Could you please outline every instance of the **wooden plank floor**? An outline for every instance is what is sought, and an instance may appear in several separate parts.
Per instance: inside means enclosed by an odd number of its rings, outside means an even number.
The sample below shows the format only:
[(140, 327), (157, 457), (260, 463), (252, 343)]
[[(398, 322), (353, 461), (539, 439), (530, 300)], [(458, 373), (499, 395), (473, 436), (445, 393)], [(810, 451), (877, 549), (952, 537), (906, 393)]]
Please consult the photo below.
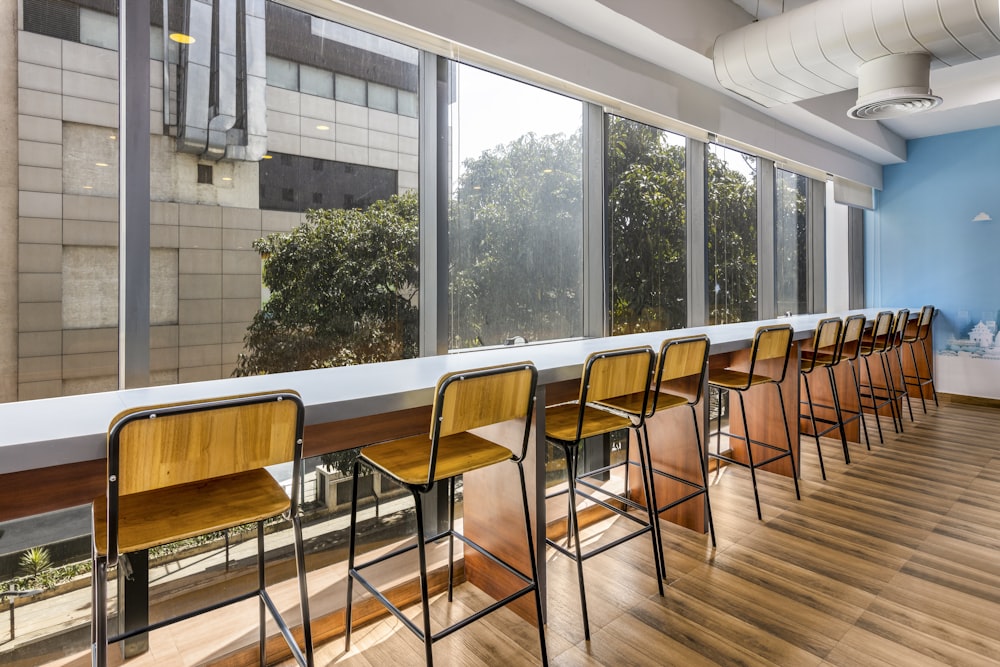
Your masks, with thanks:
[[(742, 469), (726, 469), (711, 488), (719, 545), (713, 551), (707, 537), (664, 523), (669, 585), (663, 598), (657, 594), (648, 539), (643, 537), (586, 562), (586, 574), (593, 640), (583, 641), (574, 563), (550, 550), (547, 643), (552, 665), (999, 665), (1000, 657), (1000, 410), (944, 403), (895, 435), (885, 419), (886, 443), (881, 446), (872, 427), (872, 452), (854, 444), (851, 465), (844, 465), (838, 441), (823, 440), (828, 481), (821, 481), (813, 440), (803, 439), (802, 501), (796, 501), (790, 480), (762, 472), (760, 482), (764, 521), (755, 520), (749, 475)], [(537, 663), (539, 654), (535, 629), (505, 609), (435, 644), (435, 661), (445, 665), (528, 665)], [(344, 654), (342, 638), (316, 647), (318, 665), (376, 666), (422, 664), (422, 645), (394, 618), (357, 629), (351, 652)], [(485, 602), (482, 593), (464, 584), (450, 607), (442, 595), (436, 598), (431, 613), (438, 624)], [(620, 526), (601, 526), (612, 535)]]

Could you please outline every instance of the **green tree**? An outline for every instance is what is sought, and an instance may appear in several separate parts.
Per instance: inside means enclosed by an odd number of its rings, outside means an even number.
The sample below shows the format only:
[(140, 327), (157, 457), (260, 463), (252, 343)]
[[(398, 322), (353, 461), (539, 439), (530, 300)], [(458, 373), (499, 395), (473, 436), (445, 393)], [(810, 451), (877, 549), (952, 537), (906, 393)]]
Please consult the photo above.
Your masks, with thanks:
[(582, 334), (582, 151), (580, 134), (540, 136), (529, 133), (510, 143), (483, 152), (480, 156), (466, 161), (449, 211), (450, 265), (450, 326), (452, 347), (503, 344), (508, 337), (521, 336), (530, 341), (577, 336)]
[(610, 294), (612, 334), (620, 334), (671, 329), (686, 326), (686, 221), (685, 150), (683, 146), (669, 144), (667, 133), (657, 128), (611, 115), (608, 122), (607, 159), (608, 186), (607, 215), (610, 232), (611, 275)]
[(756, 158), (739, 154), (738, 159), (746, 159), (750, 175), (732, 167), (712, 151), (706, 151), (706, 182), (707, 198), (706, 219), (707, 265), (709, 297), (709, 324), (716, 324), (754, 320), (757, 316), (757, 237)]
[(249, 325), (245, 340), (245, 353), (240, 355), (234, 375), (241, 376), (375, 362), (416, 356), (418, 341), (418, 199), (412, 192), (379, 201), (362, 210), (308, 210), (306, 222), (290, 232), (271, 235), (254, 243), (264, 259), (263, 280), (271, 295)]

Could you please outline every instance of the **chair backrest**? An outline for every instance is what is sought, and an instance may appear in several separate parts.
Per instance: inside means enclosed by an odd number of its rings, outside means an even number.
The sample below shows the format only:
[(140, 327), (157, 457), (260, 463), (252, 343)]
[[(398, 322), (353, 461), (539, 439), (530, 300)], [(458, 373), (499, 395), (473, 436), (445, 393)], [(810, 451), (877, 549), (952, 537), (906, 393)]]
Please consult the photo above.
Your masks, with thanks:
[(935, 307), (932, 305), (924, 305), (921, 309), (917, 323), (917, 328), (913, 337), (906, 339), (914, 341), (927, 339), (930, 333), (932, 321), (935, 313)]
[(133, 409), (119, 413), (112, 422), (108, 439), (108, 463), (109, 481), (113, 475), (115, 491), (120, 496), (219, 477), (295, 460), (301, 449), (304, 411), (300, 397), (293, 391), (283, 391), (227, 397), (205, 401), (179, 403)]
[(690, 406), (698, 403), (701, 397), (710, 349), (710, 342), (706, 334), (664, 340), (659, 350), (655, 384), (656, 390), (653, 394), (647, 416), (651, 416), (655, 411), (659, 391), (686, 398)]
[[(780, 384), (784, 379), (793, 335), (793, 328), (787, 324), (775, 324), (758, 327), (755, 333), (750, 355), (751, 355), (749, 374), (765, 375)], [(764, 373), (759, 372), (758, 362), (770, 360), (780, 360), (780, 367), (773, 364), (766, 364)]]
[(866, 319), (864, 315), (860, 314), (855, 314), (847, 317), (844, 321), (842, 337), (838, 354), (838, 360), (844, 359), (853, 360), (857, 359), (860, 352), (861, 340), (865, 329)]
[(890, 311), (882, 311), (877, 314), (869, 338), (861, 340), (860, 351), (861, 356), (870, 356), (873, 354), (883, 352), (888, 349), (891, 344), (891, 334), (893, 323), (893, 313)]
[(648, 414), (650, 386), (653, 380), (656, 356), (650, 346), (639, 346), (592, 353), (587, 357), (581, 382), (576, 437), (579, 439), (588, 402), (598, 402), (610, 407), (622, 409), (641, 421)]
[(276, 391), (130, 409), (116, 415), (110, 425), (107, 444), (107, 552), (114, 561), (118, 550), (118, 510), (120, 497), (195, 482), (200, 482), (288, 462), (293, 463), (289, 504), (292, 512), (297, 513), (304, 423), (304, 407), (298, 394), (290, 390)]
[[(812, 345), (813, 353), (802, 363), (801, 372), (806, 373), (812, 372), (817, 365), (823, 367), (836, 364), (839, 360), (839, 352), (843, 327), (843, 322), (839, 317), (823, 318), (818, 322), (814, 333)], [(831, 360), (830, 364), (822, 363), (817, 364), (817, 357), (820, 353), (831, 354)]]
[(474, 429), (517, 419), (525, 420), (520, 454), (513, 454), (516, 460), (522, 460), (526, 454), (537, 383), (537, 369), (531, 362), (525, 361), (512, 364), (473, 369), (445, 374), (438, 381), (430, 428), (430, 436), (432, 443), (427, 485), (434, 479), (439, 439)]
[(534, 394), (537, 372), (531, 362), (520, 362), (515, 364), (450, 373), (442, 376), (437, 385), (437, 400), (435, 404), (430, 434), (433, 439), (435, 432), (442, 437), (484, 426), (519, 418), (525, 418), (530, 412)]
[(890, 346), (901, 346), (909, 320), (910, 309), (903, 308), (898, 311), (895, 316), (893, 322), (892, 338)]

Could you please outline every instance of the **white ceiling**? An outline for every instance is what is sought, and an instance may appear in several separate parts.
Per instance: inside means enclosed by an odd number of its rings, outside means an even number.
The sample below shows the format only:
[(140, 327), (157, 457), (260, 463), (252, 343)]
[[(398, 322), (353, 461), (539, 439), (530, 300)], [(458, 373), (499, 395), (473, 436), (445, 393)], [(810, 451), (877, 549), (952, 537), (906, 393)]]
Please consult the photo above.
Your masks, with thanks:
[[(714, 74), (712, 51), (717, 36), (747, 24), (809, 3), (813, 0), (647, 0), (518, 0), (516, 1), (611, 46), (731, 96), (738, 97), (721, 87)], [(849, 119), (845, 111), (855, 103), (856, 94), (854, 90), (770, 108), (739, 98), (748, 105), (789, 125), (882, 164), (900, 162), (906, 158), (899, 149), (900, 139), (910, 139), (1000, 125), (1000, 56), (949, 67), (939, 66), (932, 69), (930, 83), (933, 93), (943, 98), (943, 103), (935, 109), (905, 117), (879, 121)]]

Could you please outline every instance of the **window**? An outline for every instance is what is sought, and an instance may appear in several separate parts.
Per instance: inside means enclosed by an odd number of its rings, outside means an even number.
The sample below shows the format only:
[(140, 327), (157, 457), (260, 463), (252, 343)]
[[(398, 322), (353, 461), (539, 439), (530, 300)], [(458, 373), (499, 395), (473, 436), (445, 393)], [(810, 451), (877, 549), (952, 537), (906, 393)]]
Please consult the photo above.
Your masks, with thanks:
[(299, 85), (301, 92), (328, 98), (332, 99), (334, 96), (334, 76), (332, 72), (323, 70), (306, 65), (300, 65), (299, 70)]
[(391, 87), (372, 82), (368, 82), (368, 106), (374, 109), (395, 113), (397, 112), (396, 90)]
[(362, 106), (367, 106), (367, 88), (366, 83), (362, 80), (345, 75), (337, 74), (335, 78), (335, 82), (336, 100)]
[(685, 141), (683, 137), (629, 119), (608, 115), (607, 120), (606, 153), (607, 224), (610, 243), (610, 321), (612, 335), (671, 329), (685, 326), (687, 322)]
[(718, 324), (753, 320), (757, 318), (758, 290), (757, 253), (757, 200), (756, 191), (757, 157), (718, 145), (710, 144), (706, 151), (706, 233), (707, 255), (706, 263), (709, 313), (708, 324)]
[(582, 103), (571, 99), (465, 65), (455, 65), (452, 70), (456, 78), (457, 96), (451, 112), (452, 196), (449, 211), (450, 312), (449, 348), (461, 348), (502, 344), (519, 336), (529, 342), (582, 335), (583, 228), (582, 165)]
[(808, 295), (809, 277), (808, 193), (809, 178), (778, 168), (775, 172), (775, 290), (776, 312), (780, 315), (786, 313), (797, 314), (809, 312), (810, 307)]
[(299, 69), (297, 63), (282, 59), (274, 56), (268, 55), (266, 60), (267, 70), (267, 81), (268, 85), (274, 86), (291, 90), (298, 90), (299, 84)]

